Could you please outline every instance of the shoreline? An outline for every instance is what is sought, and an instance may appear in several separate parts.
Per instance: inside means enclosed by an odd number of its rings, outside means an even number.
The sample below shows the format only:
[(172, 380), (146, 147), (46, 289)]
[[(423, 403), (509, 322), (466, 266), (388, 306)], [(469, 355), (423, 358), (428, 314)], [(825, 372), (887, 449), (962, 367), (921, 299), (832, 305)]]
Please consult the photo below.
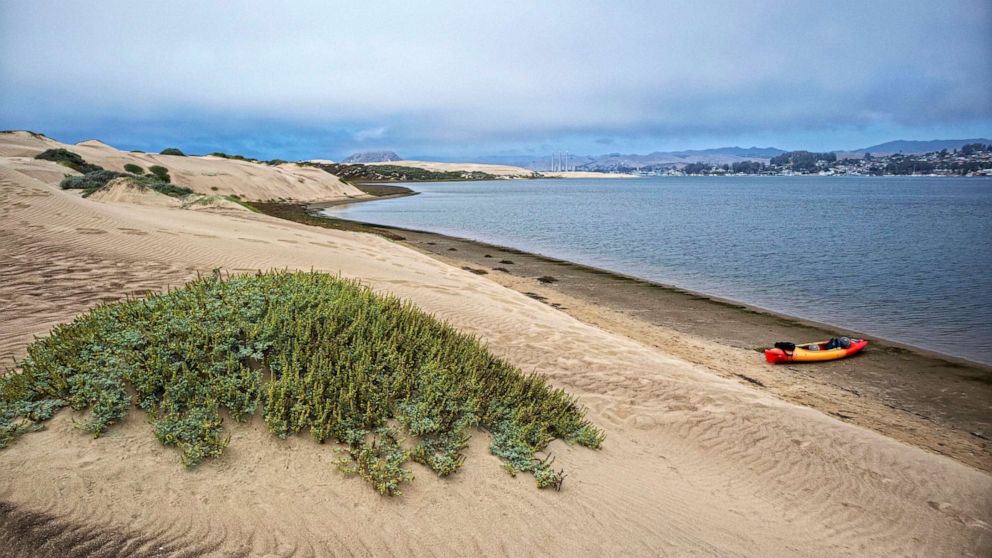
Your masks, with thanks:
[[(428, 235), (514, 254), (521, 254), (544, 260), (549, 263), (564, 264), (596, 274), (610, 275), (625, 281), (633, 281), (693, 297), (701, 297), (718, 304), (734, 307), (754, 313), (766, 314), (770, 317), (818, 329), (829, 330), (849, 337), (867, 339), (873, 343), (868, 347), (881, 346), (909, 351), (928, 358), (943, 360), (953, 364), (983, 369), (992, 375), (992, 363), (986, 363), (968, 358), (939, 351), (838, 325), (797, 316), (738, 300), (648, 279), (608, 269), (571, 261), (540, 253), (458, 236), (417, 229), (378, 224), (339, 217), (324, 215), (321, 211), (328, 208), (381, 200), (419, 195), (420, 192), (396, 186), (409, 192), (379, 196), (373, 195), (367, 198), (345, 199), (305, 204), (313, 216), (352, 224), (369, 228), (373, 234), (380, 234), (376, 229), (421, 235)], [(355, 184), (363, 189), (369, 185)]]
[[(378, 234), (461, 269), (490, 278), (500, 284), (549, 305), (580, 320), (658, 348), (722, 376), (751, 384), (790, 402), (801, 404), (916, 446), (951, 457), (986, 472), (992, 472), (992, 420), (986, 402), (992, 400), (992, 365), (781, 313), (745, 303), (535, 253), (437, 233), (361, 222), (318, 214), (321, 208), (343, 204), (308, 204), (304, 210), (313, 221), (323, 220), (328, 227)], [(813, 340), (842, 335), (869, 339), (869, 348), (861, 355), (826, 363), (773, 365), (765, 363), (762, 351), (778, 340)], [(373, 197), (343, 203), (382, 199)], [(544, 283), (542, 277), (554, 278)]]
[[(742, 321), (761, 319), (740, 309), (526, 255), (428, 235), (376, 228), (310, 215), (305, 204), (331, 199), (369, 199), (369, 194), (320, 170), (255, 165), (218, 158), (198, 160), (122, 152), (93, 141), (73, 146), (21, 133), (0, 141), (0, 258), (0, 298), (5, 302), (0, 328), (0, 359), (23, 359), (31, 343), (101, 304), (163, 293), (219, 271), (229, 277), (276, 270), (312, 271), (354, 280), (443, 320), (460, 335), (481, 339), (496, 358), (569, 394), (607, 438), (601, 450), (591, 451), (555, 441), (541, 458), (569, 475), (561, 492), (541, 490), (525, 475), (510, 476), (493, 453), (494, 433), (472, 428), (463, 454), (466, 466), (443, 478), (416, 461), (401, 499), (387, 500), (335, 465), (341, 455), (306, 432), (274, 437), (261, 409), (242, 422), (221, 414), (226, 451), (192, 469), (183, 467), (176, 448), (162, 443), (139, 406), (97, 439), (79, 430), (90, 413), (65, 409), (0, 453), (0, 532), (17, 539), (10, 548), (15, 555), (72, 555), (125, 548), (134, 554), (313, 555), (472, 555), (482, 548), (509, 555), (580, 556), (666, 554), (854, 556), (861, 555), (988, 555), (992, 543), (986, 535), (992, 512), (992, 476), (982, 439), (970, 436), (955, 403), (986, 396), (980, 383), (945, 381), (947, 372), (937, 374), (936, 408), (918, 408), (913, 390), (880, 381), (913, 374), (876, 367), (876, 376), (846, 376), (875, 365), (873, 353), (834, 366), (772, 367), (748, 345)], [(293, 205), (269, 204), (282, 218), (233, 206), (176, 207), (148, 191), (127, 200), (85, 198), (58, 187), (66, 172), (60, 164), (31, 157), (54, 147), (78, 151), (85, 161), (108, 168), (163, 161), (199, 192), (239, 193), (244, 200), (301, 199)], [(799, 327), (776, 324), (791, 336)], [(751, 326), (763, 336), (780, 334)]]

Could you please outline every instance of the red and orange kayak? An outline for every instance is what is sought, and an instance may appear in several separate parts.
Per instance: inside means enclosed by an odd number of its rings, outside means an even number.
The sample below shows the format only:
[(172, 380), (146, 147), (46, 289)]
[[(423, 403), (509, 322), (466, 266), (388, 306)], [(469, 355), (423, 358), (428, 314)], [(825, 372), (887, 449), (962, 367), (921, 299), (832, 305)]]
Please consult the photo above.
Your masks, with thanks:
[(801, 362), (820, 362), (834, 360), (851, 356), (863, 350), (868, 344), (867, 340), (840, 338), (848, 342), (846, 347), (837, 345), (836, 340), (831, 340), (805, 344), (793, 345), (785, 343), (777, 343), (775, 348), (765, 350), (765, 356), (768, 363)]

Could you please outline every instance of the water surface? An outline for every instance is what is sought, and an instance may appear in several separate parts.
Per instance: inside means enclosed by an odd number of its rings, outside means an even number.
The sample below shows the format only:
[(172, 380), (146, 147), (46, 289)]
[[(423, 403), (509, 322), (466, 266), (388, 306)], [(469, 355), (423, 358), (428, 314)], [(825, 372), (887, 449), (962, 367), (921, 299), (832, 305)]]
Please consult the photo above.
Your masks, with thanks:
[(660, 177), (631, 180), (553, 180), (428, 183), (412, 185), (421, 195), (329, 208), (330, 215), (374, 223), (424, 230), (498, 244), (612, 270), (655, 281), (732, 299), (792, 315), (836, 325), (991, 364), (992, 356), (992, 179), (904, 177)]

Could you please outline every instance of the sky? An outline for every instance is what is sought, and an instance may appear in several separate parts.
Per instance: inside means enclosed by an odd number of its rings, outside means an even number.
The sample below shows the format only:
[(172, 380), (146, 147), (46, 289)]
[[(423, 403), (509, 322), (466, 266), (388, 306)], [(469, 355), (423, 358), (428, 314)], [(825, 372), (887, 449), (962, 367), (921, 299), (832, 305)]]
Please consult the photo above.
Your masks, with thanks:
[(582, 154), (633, 153), (740, 145), (815, 150), (853, 149), (896, 139), (945, 139), (992, 137), (992, 4), (989, 0), (897, 1), (666, 1), (336, 2), (183, 2), (0, 0), (0, 129), (30, 129), (70, 143), (96, 137), (118, 148), (156, 151), (173, 145), (193, 154), (221, 151), (268, 159), (341, 158), (355, 151), (389, 149), (411, 159), (466, 160), (485, 156), (538, 157), (560, 149)]

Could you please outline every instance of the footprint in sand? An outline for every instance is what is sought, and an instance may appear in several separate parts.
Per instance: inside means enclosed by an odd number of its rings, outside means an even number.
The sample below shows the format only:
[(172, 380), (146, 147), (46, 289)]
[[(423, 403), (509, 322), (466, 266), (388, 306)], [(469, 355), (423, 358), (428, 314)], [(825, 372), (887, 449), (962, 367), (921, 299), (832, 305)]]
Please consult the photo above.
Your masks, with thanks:
[(107, 230), (92, 228), (87, 228), (77, 228), (75, 229), (78, 233), (83, 234), (107, 234)]
[(240, 237), (237, 238), (240, 240), (251, 242), (269, 244), (269, 242), (265, 240), (248, 238)]
[(927, 503), (932, 509), (949, 516), (960, 522), (964, 525), (971, 528), (978, 528), (986, 530), (992, 530), (989, 524), (979, 519), (970, 516), (958, 510), (950, 502), (944, 502), (928, 501)]

